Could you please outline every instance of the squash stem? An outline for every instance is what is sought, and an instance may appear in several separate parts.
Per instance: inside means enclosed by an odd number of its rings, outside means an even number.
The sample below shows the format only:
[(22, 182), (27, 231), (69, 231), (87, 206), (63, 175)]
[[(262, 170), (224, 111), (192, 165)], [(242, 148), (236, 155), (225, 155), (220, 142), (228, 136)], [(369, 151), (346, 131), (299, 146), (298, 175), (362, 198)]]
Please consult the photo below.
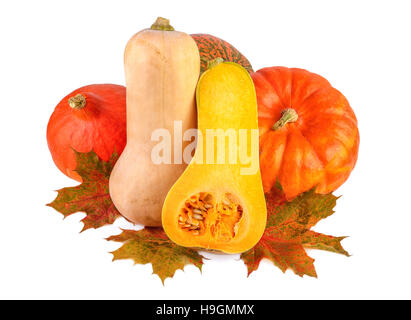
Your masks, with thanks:
[(174, 28), (170, 25), (170, 21), (167, 19), (160, 17), (158, 17), (151, 27), (151, 30), (170, 31), (174, 31)]
[(212, 60), (209, 60), (207, 63), (207, 69), (210, 69), (214, 67), (223, 62), (224, 62), (224, 59), (220, 58), (222, 57), (218, 57)]
[(298, 116), (297, 112), (293, 109), (292, 108), (288, 108), (284, 110), (283, 110), (281, 114), (282, 114), (282, 117), (276, 122), (272, 128), (275, 131), (280, 129), (285, 125), (288, 123), (292, 123), (297, 121), (298, 117)]
[(77, 94), (77, 95), (70, 98), (69, 98), (68, 102), (71, 108), (78, 110), (79, 110), (83, 109), (86, 105), (86, 99), (83, 95), (79, 94)]

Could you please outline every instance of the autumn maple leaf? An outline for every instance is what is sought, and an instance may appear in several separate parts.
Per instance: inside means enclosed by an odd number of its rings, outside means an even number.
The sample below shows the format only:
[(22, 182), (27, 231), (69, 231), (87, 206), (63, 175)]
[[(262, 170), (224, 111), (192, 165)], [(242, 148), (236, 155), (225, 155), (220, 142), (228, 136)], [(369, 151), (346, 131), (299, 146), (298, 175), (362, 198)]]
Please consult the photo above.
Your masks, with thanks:
[(348, 256), (348, 254), (341, 245), (341, 241), (346, 237), (334, 237), (315, 232), (310, 229), (319, 221), (333, 214), (333, 209), (336, 204), (337, 197), (331, 194), (322, 195), (316, 193), (312, 190), (304, 193), (290, 202), (286, 202), (280, 189), (273, 188), (272, 192), (266, 195), (267, 209), (268, 216), (266, 229), (261, 239), (255, 247), (241, 255), (241, 256), (248, 269), (248, 275), (257, 270), (262, 259), (266, 258), (270, 260), (284, 272), (289, 268), (293, 270), (298, 276), (308, 275), (313, 277), (317, 276), (314, 265), (314, 260), (306, 254), (305, 248), (310, 248), (330, 251)]
[(115, 207), (109, 195), (109, 180), (110, 174), (115, 163), (119, 157), (117, 153), (113, 153), (110, 159), (106, 162), (102, 160), (92, 151), (87, 153), (83, 153), (75, 152), (76, 156), (77, 167), (75, 171), (81, 176), (83, 182), (79, 185), (74, 187), (69, 187), (58, 190), (58, 194), (55, 200), (47, 205), (55, 209), (66, 217), (77, 212), (85, 212), (86, 216), (82, 221), (84, 224), (82, 231), (92, 228), (98, 228), (107, 224), (111, 224), (121, 215)]
[(179, 246), (175, 244), (169, 239), (161, 228), (147, 228), (138, 231), (130, 230), (123, 230), (121, 234), (109, 237), (107, 240), (112, 241), (122, 242), (123, 244), (120, 248), (112, 252), (113, 256), (113, 260), (128, 259), (132, 259), (135, 264), (143, 264), (152, 263), (153, 273), (158, 275), (164, 284), (165, 279), (173, 276), (178, 269), (183, 270), (184, 266), (188, 264), (194, 264), (201, 272), (204, 257), (199, 254), (196, 250)]
[[(331, 194), (323, 195), (316, 194), (313, 190), (307, 192), (287, 203), (279, 185), (271, 193), (266, 195), (268, 216), (266, 229), (262, 238), (254, 248), (242, 254), (241, 258), (247, 266), (249, 274), (258, 269), (260, 263), (263, 258), (269, 259), (284, 272), (290, 267), (299, 276), (307, 275), (315, 277), (314, 260), (307, 255), (305, 248), (321, 249), (349, 256), (340, 244), (344, 237), (335, 237), (326, 235), (310, 230), (317, 222), (333, 214), (337, 198)], [(115, 152), (109, 161), (102, 161), (94, 152), (84, 153), (76, 152), (77, 166), (76, 170), (82, 178), (83, 182), (79, 186), (60, 189), (56, 198), (52, 203), (48, 204), (66, 217), (77, 212), (85, 212), (86, 216), (83, 220), (84, 226), (82, 231), (92, 228), (98, 228), (107, 224), (112, 224), (120, 215), (109, 196), (109, 177), (118, 156)], [(113, 252), (113, 260), (130, 259), (139, 264), (152, 263), (153, 273), (158, 275), (163, 283), (167, 277), (173, 277), (177, 269), (183, 269), (186, 264), (193, 264), (201, 270), (204, 257), (195, 249), (178, 246), (169, 239), (161, 228), (146, 228), (138, 231), (130, 230), (123, 230), (121, 234), (110, 237), (106, 240), (122, 242), (122, 246)]]

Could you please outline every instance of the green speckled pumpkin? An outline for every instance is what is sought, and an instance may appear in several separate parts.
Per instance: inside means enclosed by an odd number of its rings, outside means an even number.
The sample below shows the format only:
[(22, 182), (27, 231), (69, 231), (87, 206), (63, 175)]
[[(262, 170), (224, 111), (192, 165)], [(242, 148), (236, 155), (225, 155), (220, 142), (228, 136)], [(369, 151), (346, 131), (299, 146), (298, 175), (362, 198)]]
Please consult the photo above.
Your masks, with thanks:
[(254, 72), (251, 65), (247, 58), (246, 58), (233, 46), (227, 42), (217, 37), (207, 34), (193, 34), (191, 35), (197, 44), (200, 53), (201, 61), (201, 72), (204, 72), (207, 68), (207, 62), (213, 60), (219, 57), (225, 61), (234, 62), (239, 64), (245, 68), (249, 73)]

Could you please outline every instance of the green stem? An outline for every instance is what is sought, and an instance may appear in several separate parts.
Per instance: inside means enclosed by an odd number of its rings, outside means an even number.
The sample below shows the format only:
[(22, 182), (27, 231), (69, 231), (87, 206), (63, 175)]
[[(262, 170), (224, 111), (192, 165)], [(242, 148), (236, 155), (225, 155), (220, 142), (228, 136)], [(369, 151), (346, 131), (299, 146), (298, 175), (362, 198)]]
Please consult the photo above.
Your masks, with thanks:
[(174, 28), (170, 25), (170, 21), (167, 19), (160, 17), (158, 17), (151, 27), (151, 30), (170, 31), (174, 31)]
[(224, 59), (220, 58), (222, 57), (218, 57), (212, 60), (209, 60), (207, 63), (207, 69), (210, 69), (218, 65), (223, 62), (224, 62)]
[(288, 123), (292, 123), (297, 121), (298, 120), (298, 116), (297, 112), (293, 109), (292, 108), (288, 108), (284, 110), (283, 110), (281, 114), (282, 114), (282, 117), (276, 122), (272, 128), (275, 131), (280, 129), (285, 125)]

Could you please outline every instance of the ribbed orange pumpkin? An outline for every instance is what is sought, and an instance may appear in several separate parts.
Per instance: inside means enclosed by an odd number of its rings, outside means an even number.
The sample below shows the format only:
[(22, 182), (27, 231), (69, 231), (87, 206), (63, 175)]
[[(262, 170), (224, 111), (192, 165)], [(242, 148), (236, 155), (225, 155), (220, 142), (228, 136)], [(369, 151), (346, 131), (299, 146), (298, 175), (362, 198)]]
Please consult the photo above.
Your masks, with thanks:
[(319, 75), (300, 69), (280, 67), (272, 67), (262, 69), (252, 74), (257, 96), (259, 112), (260, 146), (260, 165), (264, 190), (268, 193), (278, 181), (285, 192), (286, 199), (290, 200), (303, 192), (316, 187), (316, 192), (324, 194), (334, 191), (346, 181), (354, 167), (357, 159), (359, 144), (359, 134), (356, 117), (347, 100), (339, 91), (332, 87), (328, 81)]
[(112, 84), (96, 84), (82, 87), (74, 91), (62, 99), (55, 109), (50, 118), (47, 129), (47, 140), (50, 152), (57, 167), (66, 175), (76, 180), (81, 182), (81, 178), (74, 170), (76, 167), (76, 161), (73, 149), (79, 152), (90, 152), (92, 149), (103, 161), (108, 161), (115, 150), (120, 155), (126, 145), (126, 87)]

